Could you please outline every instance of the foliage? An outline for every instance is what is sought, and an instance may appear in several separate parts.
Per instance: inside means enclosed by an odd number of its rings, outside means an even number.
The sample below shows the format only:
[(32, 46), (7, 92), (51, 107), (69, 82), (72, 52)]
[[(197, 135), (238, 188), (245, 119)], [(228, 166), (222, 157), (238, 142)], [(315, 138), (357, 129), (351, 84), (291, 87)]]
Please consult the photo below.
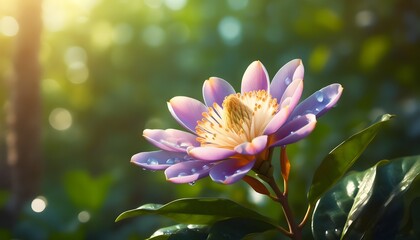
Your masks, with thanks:
[[(417, 239), (420, 235), (416, 232), (418, 228), (418, 224), (413, 224), (410, 219), (419, 214), (412, 209), (414, 199), (405, 202), (406, 194), (420, 172), (420, 156), (414, 156), (379, 162), (374, 166), (362, 172), (355, 172), (348, 175), (332, 188), (318, 203), (313, 215), (312, 226), (313, 233), (316, 239), (360, 239), (364, 238), (371, 239)], [(420, 197), (420, 189), (416, 185), (410, 192), (415, 193), (416, 198)], [(409, 221), (404, 224), (404, 213), (407, 213)]]
[[(306, 199), (301, 197), (311, 180), (313, 171), (331, 148), (351, 133), (360, 131), (369, 121), (386, 112), (391, 112), (399, 116), (383, 132), (381, 137), (370, 145), (352, 169), (363, 170), (373, 166), (378, 159), (417, 155), (420, 142), (419, 113), (419, 59), (420, 51), (416, 1), (324, 1), (278, 1), (274, 0), (252, 1), (188, 1), (178, 9), (169, 7), (171, 0), (141, 1), (62, 1), (44, 0), (44, 30), (40, 56), (42, 67), (44, 178), (39, 194), (45, 197), (48, 203), (44, 212), (37, 213), (32, 210), (29, 202), (16, 229), (0, 229), (0, 238), (71, 238), (118, 239), (143, 238), (151, 234), (150, 230), (169, 223), (157, 218), (138, 218), (114, 224), (113, 220), (119, 213), (145, 202), (168, 202), (179, 197), (218, 196), (223, 188), (223, 196), (248, 207), (256, 206), (269, 217), (276, 218), (279, 214), (273, 210), (277, 205), (251, 193), (245, 185), (221, 186), (204, 181), (191, 185), (174, 186), (166, 183), (162, 177), (130, 167), (129, 157), (136, 152), (150, 149), (140, 137), (143, 128), (177, 127), (175, 121), (171, 121), (164, 102), (177, 94), (200, 98), (199, 88), (209, 73), (235, 81), (238, 90), (240, 73), (249, 62), (259, 59), (264, 62), (270, 73), (290, 59), (298, 57), (306, 63), (305, 94), (333, 82), (341, 82), (345, 91), (339, 106), (321, 121), (307, 141), (287, 148), (292, 163), (289, 198), (297, 215), (304, 215)], [(15, 38), (4, 34), (4, 16), (15, 16), (15, 0), (0, 1), (0, 79), (4, 82), (0, 88), (0, 102), (4, 110), (10, 92), (6, 84), (12, 63)], [(7, 203), (9, 187), (5, 146), (6, 116), (0, 113), (0, 205)], [(64, 130), (54, 129), (54, 112), (57, 108), (67, 110), (71, 117), (71, 126)], [(97, 200), (80, 200), (95, 184), (82, 187), (79, 182), (96, 181), (102, 189)], [(79, 222), (78, 214), (87, 210), (91, 215), (89, 222)], [(72, 172), (84, 172), (85, 180), (78, 179)], [(414, 200), (410, 209), (418, 209), (419, 203)], [(412, 224), (420, 222), (415, 215), (410, 217)], [(110, 178), (111, 182), (100, 184), (102, 178)], [(310, 239), (310, 232), (306, 231), (305, 239)]]

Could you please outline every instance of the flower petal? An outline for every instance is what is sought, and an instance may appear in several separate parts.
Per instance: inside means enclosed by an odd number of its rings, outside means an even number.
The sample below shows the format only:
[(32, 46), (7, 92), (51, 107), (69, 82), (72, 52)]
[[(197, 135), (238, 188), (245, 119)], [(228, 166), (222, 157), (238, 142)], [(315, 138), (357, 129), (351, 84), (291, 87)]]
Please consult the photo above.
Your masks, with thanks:
[(307, 115), (300, 116), (287, 123), (283, 126), (273, 135), (272, 144), (270, 144), (270, 147), (277, 146), (281, 146), (293, 143), (305, 137), (311, 133), (315, 127), (316, 123), (316, 116), (312, 114), (305, 114)]
[(249, 162), (245, 162), (245, 165), (243, 159), (228, 159), (221, 162), (216, 165), (212, 168), (210, 172), (210, 176), (213, 181), (225, 184), (230, 184), (234, 183), (243, 178), (243, 176), (247, 174), (252, 168), (254, 166), (255, 160)]
[(316, 92), (310, 96), (298, 105), (292, 113), (291, 118), (301, 115), (310, 113), (314, 114), (318, 117), (322, 116), (325, 113), (335, 105), (340, 98), (343, 90), (343, 87), (339, 84), (332, 84), (325, 87)]
[(292, 110), (295, 108), (299, 101), (303, 91), (303, 79), (296, 79), (287, 87), (279, 103), (280, 106), (282, 107), (286, 105)]
[(164, 130), (156, 129), (145, 129), (143, 132), (143, 136), (151, 143), (157, 147), (163, 150), (171, 151), (176, 152), (186, 152), (187, 147), (197, 147), (201, 144), (195, 140), (197, 136), (190, 133), (174, 129), (168, 129)]
[(168, 108), (173, 117), (183, 126), (195, 134), (195, 128), (198, 121), (202, 119), (202, 113), (207, 111), (207, 107), (204, 104), (197, 100), (192, 98), (182, 96), (178, 96), (171, 99), (168, 103)]
[(222, 160), (232, 156), (237, 153), (233, 150), (223, 148), (213, 147), (193, 147), (188, 149), (187, 150), (189, 155), (195, 158), (202, 160), (213, 161)]
[(174, 164), (179, 163), (185, 161), (189, 161), (194, 158), (192, 158), (185, 153), (172, 152), (164, 151), (154, 151), (150, 152), (144, 152), (138, 153), (132, 156), (131, 162), (144, 168), (148, 170), (161, 170), (165, 169)]
[(192, 183), (197, 180), (204, 177), (208, 176), (209, 172), (211, 168), (214, 164), (206, 161), (200, 161), (190, 161), (179, 163), (169, 167), (165, 171), (165, 175), (167, 180), (171, 182), (178, 183)]
[(281, 99), (288, 85), (295, 79), (303, 79), (304, 75), (304, 68), (301, 60), (299, 59), (294, 59), (285, 64), (276, 74), (273, 79), (270, 86), (270, 93), (274, 98)]
[(269, 135), (275, 132), (285, 123), (288, 118), (290, 114), (290, 109), (287, 105), (286, 107), (282, 107), (279, 112), (277, 112), (275, 116), (269, 122), (264, 130), (264, 134), (267, 135)]
[(267, 140), (267, 135), (262, 135), (253, 139), (252, 142), (246, 142), (239, 145), (234, 148), (234, 150), (240, 154), (249, 155), (253, 155), (257, 154), (262, 151), (266, 148)]
[(203, 96), (205, 104), (210, 107), (213, 106), (213, 103), (217, 103), (220, 107), (222, 104), (226, 96), (227, 96), (236, 92), (235, 91), (233, 87), (226, 81), (220, 78), (214, 77), (210, 78), (204, 82), (203, 87)]
[(269, 77), (267, 72), (263, 64), (259, 61), (255, 61), (249, 65), (244, 74), (242, 79), (241, 92), (243, 93), (252, 91), (257, 90), (265, 90), (269, 93)]

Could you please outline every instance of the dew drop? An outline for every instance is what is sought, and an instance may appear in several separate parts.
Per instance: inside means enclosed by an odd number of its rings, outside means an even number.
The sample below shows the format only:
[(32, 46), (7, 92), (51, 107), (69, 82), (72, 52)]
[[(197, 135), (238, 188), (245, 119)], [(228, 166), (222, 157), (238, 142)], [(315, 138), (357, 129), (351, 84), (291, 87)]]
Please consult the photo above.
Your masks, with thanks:
[(175, 162), (173, 158), (168, 158), (170, 159), (167, 159), (166, 163), (169, 164), (174, 164), (174, 162)]
[(196, 173), (197, 171), (197, 169), (196, 168), (192, 168), (191, 171), (192, 173)]
[(202, 169), (205, 170), (211, 169), (210, 168), (210, 166), (208, 165), (203, 165)]
[(286, 85), (288, 85), (293, 81), (288, 77), (286, 77), (286, 79), (284, 81)]
[(182, 160), (181, 159), (176, 157), (175, 159), (174, 157), (174, 163), (180, 163)]
[(180, 172), (178, 175), (178, 177), (181, 177), (189, 175), (185, 172)]
[(324, 101), (324, 94), (323, 93), (319, 91), (320, 92), (317, 92), (315, 96), (318, 102), (320, 102), (320, 103)]
[(315, 110), (314, 114), (319, 113), (320, 112), (320, 108), (315, 108)]
[(295, 134), (295, 131), (291, 131), (290, 133), (291, 135)]
[(179, 147), (183, 149), (185, 149), (189, 147), (190, 145), (190, 144), (183, 142), (182, 142), (178, 144)]
[(150, 165), (158, 165), (159, 164), (158, 160), (157, 160), (153, 158), (149, 158), (147, 161), (147, 164)]
[(235, 171), (235, 174), (238, 174), (242, 172), (242, 171), (238, 169), (238, 170)]

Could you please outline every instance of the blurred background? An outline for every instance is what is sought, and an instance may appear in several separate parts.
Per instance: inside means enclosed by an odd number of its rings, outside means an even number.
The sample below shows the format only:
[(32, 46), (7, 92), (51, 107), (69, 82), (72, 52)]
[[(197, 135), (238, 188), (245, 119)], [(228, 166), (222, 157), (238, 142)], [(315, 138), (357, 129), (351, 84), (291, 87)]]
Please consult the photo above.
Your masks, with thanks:
[[(305, 82), (304, 97), (329, 84), (337, 82), (343, 85), (344, 93), (337, 107), (321, 118), (315, 131), (305, 140), (290, 146), (288, 153), (292, 163), (290, 198), (297, 216), (303, 216), (306, 206), (305, 194), (315, 168), (330, 150), (352, 134), (365, 127), (384, 112), (398, 115), (363, 154), (355, 169), (365, 169), (381, 159), (420, 154), (420, 2), (415, 0), (355, 0), (351, 1), (233, 0), (200, 1), (184, 0), (42, 0), (1, 0), (0, 5), (0, 103), (2, 107), (0, 122), (0, 239), (144, 239), (151, 235), (155, 229), (173, 224), (170, 220), (156, 217), (137, 218), (114, 223), (115, 218), (122, 212), (150, 202), (163, 203), (182, 197), (206, 196), (231, 198), (246, 206), (259, 207), (264, 214), (281, 219), (281, 210), (267, 199), (253, 192), (243, 183), (226, 186), (203, 179), (192, 185), (177, 185), (166, 182), (163, 173), (147, 172), (129, 163), (131, 155), (155, 149), (141, 137), (144, 128), (180, 128), (167, 111), (166, 102), (174, 96), (183, 95), (202, 100), (201, 89), (204, 80), (216, 76), (226, 79), (239, 91), (242, 74), (252, 61), (261, 60), (272, 78), (282, 65), (294, 58), (301, 58), (305, 66)], [(260, 239), (276, 239), (270, 231)], [(306, 239), (310, 237), (310, 229), (308, 225), (305, 229)]]

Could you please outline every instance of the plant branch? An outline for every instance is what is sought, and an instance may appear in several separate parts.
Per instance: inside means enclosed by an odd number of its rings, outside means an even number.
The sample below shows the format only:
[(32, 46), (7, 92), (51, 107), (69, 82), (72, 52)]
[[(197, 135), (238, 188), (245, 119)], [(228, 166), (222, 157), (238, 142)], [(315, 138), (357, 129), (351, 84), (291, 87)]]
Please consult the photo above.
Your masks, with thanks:
[(289, 227), (289, 231), (290, 235), (288, 234), (287, 234), (290, 238), (295, 239), (302, 239), (301, 230), (298, 225), (295, 221), (294, 217), (288, 202), (287, 194), (284, 194), (279, 188), (276, 182), (273, 177), (274, 176), (272, 176), (267, 179), (268, 180), (267, 182), (274, 192), (277, 198), (277, 202), (281, 204)]
[(308, 207), (304, 217), (299, 225), (299, 228), (302, 229), (306, 223), (309, 218), (310, 214), (312, 210), (312, 209), (311, 205), (308, 205)]

